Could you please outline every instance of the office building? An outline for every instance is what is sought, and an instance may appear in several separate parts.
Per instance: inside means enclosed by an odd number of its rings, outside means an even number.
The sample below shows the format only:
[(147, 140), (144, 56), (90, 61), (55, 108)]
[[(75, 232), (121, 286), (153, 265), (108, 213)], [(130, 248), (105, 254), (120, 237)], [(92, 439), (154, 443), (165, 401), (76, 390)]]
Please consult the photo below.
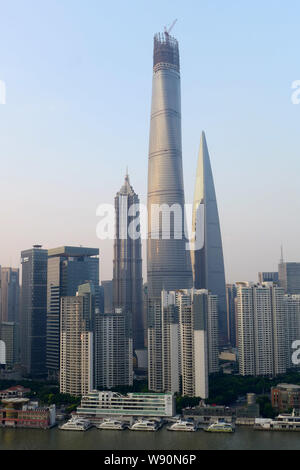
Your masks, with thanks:
[(20, 361), (19, 338), (19, 329), (17, 324), (13, 322), (2, 322), (0, 325), (0, 339), (5, 343), (6, 353), (6, 363), (7, 367), (13, 368), (17, 363), (18, 365)]
[(103, 290), (104, 302), (104, 310), (99, 310), (103, 313), (112, 313), (113, 311), (113, 281), (111, 280), (101, 281), (101, 286)]
[(279, 265), (279, 284), (284, 290), (286, 294), (295, 294), (300, 295), (300, 263), (296, 262), (284, 262), (283, 259)]
[(133, 349), (136, 350), (144, 349), (143, 299), (142, 259), (140, 230), (139, 209), (139, 199), (137, 195), (130, 184), (128, 173), (125, 178), (124, 184), (116, 196), (115, 201), (116, 227), (116, 235), (114, 245), (113, 278), (113, 309), (121, 308), (132, 316)]
[(194, 283), (194, 289), (205, 289), (218, 296), (219, 307), (219, 332), (220, 344), (228, 344), (226, 292), (225, 274), (221, 233), (215, 188), (209, 154), (205, 134), (203, 131), (201, 140), (196, 179), (193, 213), (193, 228), (195, 248), (191, 253)]
[(0, 267), (0, 278), (1, 282), (0, 295), (0, 321), (7, 322), (12, 322), (17, 323), (19, 320), (19, 298), (20, 294), (19, 277), (19, 269), (11, 268)]
[(60, 306), (62, 297), (72, 297), (76, 295), (79, 285), (89, 282), (93, 283), (95, 290), (99, 289), (99, 249), (95, 248), (75, 247), (64, 246), (54, 249), (50, 249), (48, 255), (48, 273), (47, 296), (47, 369), (49, 378), (58, 380), (59, 375), (60, 353)]
[(22, 276), (21, 317), (20, 319), (21, 335), (21, 363), (26, 374), (37, 378), (45, 375), (46, 371), (46, 325), (47, 303), (47, 271), (48, 251), (44, 249), (39, 245), (35, 245), (32, 249), (26, 250), (21, 252)]
[(260, 285), (261, 284), (264, 282), (273, 282), (274, 284), (278, 284), (279, 280), (279, 273), (277, 272), (260, 272), (258, 275)]

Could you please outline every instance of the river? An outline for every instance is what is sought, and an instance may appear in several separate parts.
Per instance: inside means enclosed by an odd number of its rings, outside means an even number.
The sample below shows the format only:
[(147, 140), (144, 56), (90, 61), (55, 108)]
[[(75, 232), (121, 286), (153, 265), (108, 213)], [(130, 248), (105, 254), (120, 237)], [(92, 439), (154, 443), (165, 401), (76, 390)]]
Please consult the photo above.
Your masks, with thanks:
[(261, 432), (245, 427), (238, 427), (234, 434), (212, 434), (201, 431), (195, 433), (169, 432), (165, 429), (156, 432), (108, 431), (101, 431), (95, 428), (84, 432), (61, 431), (57, 427), (50, 430), (16, 429), (0, 429), (0, 450), (129, 450), (300, 450), (300, 433), (274, 432)]

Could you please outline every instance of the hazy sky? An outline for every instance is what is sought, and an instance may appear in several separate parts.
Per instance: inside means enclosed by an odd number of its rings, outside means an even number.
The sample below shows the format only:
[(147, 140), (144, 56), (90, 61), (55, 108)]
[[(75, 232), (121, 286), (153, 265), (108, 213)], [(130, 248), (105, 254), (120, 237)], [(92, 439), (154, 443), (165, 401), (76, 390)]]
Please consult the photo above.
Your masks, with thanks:
[(110, 279), (112, 274), (112, 245), (96, 238), (96, 207), (102, 203), (110, 203), (123, 183), (127, 164), (133, 187), (144, 202), (147, 190), (147, 166), (151, 96), (153, 35), (178, 18), (173, 33), (180, 42), (182, 73), (183, 155), (186, 201), (192, 201), (201, 130), (205, 129), (212, 162), (221, 220), (227, 280), (256, 280), (258, 270), (276, 270), (282, 242), (287, 260), (300, 262), (299, 243), (300, 107), (291, 103), (292, 82), (300, 79), (299, 54), (300, 32), (299, 28), (300, 0), (226, 0), (134, 0), (106, 2), (99, 0), (0, 0), (0, 80), (6, 81), (7, 105), (0, 105), (1, 202), (0, 207), (1, 232), (0, 265), (19, 265), (20, 251), (40, 242), (47, 248), (63, 245), (85, 245), (101, 248), (101, 279)]

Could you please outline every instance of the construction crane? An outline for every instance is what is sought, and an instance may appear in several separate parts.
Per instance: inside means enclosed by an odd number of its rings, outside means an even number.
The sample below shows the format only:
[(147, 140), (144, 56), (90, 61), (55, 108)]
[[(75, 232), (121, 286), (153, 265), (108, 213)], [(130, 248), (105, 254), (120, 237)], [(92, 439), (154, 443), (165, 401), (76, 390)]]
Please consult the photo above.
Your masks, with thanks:
[(169, 29), (166, 27), (165, 28), (165, 33), (168, 37), (170, 34), (170, 33), (174, 27), (178, 20), (176, 18)]

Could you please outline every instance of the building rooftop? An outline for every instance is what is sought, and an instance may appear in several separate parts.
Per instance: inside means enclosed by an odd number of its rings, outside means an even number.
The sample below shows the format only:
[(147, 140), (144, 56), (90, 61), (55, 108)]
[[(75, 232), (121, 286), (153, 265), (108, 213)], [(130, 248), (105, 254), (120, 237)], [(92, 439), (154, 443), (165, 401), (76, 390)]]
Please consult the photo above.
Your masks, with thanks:
[(9, 388), (4, 390), (0, 390), (0, 394), (5, 393), (10, 393), (19, 392), (26, 393), (30, 393), (31, 389), (23, 387), (24, 386), (18, 385), (17, 386), (13, 386)]
[(62, 246), (64, 247), (60, 247), (48, 250), (48, 257), (56, 257), (60, 256), (64, 257), (72, 257), (93, 256), (98, 256), (99, 254), (99, 250), (98, 248), (76, 247), (66, 246)]
[(15, 398), (10, 398), (2, 399), (2, 403), (5, 404), (24, 404), (29, 402), (30, 400), (26, 398), (21, 398), (13, 397)]
[(279, 384), (276, 386), (272, 388), (285, 390), (289, 390), (300, 391), (300, 387), (299, 385), (291, 384)]

